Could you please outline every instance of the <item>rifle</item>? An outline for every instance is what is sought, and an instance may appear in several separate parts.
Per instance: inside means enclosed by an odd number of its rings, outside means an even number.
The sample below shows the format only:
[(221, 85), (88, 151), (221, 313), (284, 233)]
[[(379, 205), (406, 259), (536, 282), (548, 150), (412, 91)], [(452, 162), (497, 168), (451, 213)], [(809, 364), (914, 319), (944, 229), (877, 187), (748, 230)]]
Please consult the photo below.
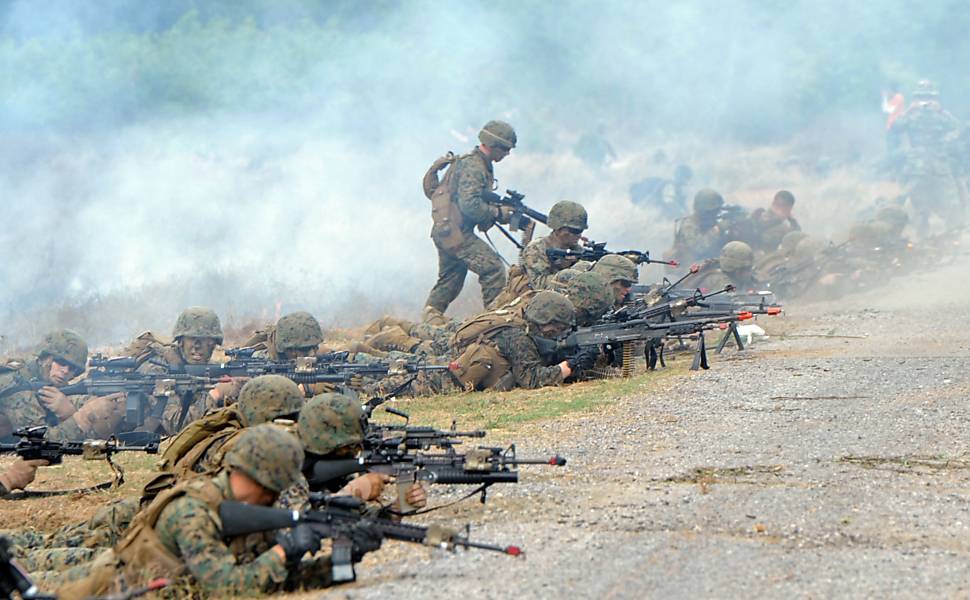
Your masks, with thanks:
[(365, 451), (361, 458), (334, 460), (318, 460), (306, 465), (304, 470), (311, 490), (321, 489), (326, 483), (356, 473), (367, 471), (386, 473), (394, 477), (396, 481), (401, 512), (408, 512), (414, 509), (405, 500), (406, 491), (416, 480), (436, 484), (479, 485), (470, 495), (481, 493), (481, 502), (485, 502), (488, 487), (496, 483), (518, 483), (518, 473), (509, 467), (529, 464), (540, 465), (565, 466), (566, 459), (558, 455), (545, 459), (518, 459), (514, 443), (507, 449), (492, 447), (480, 447), (462, 454), (449, 445), (444, 453), (433, 454), (410, 452), (396, 447), (388, 448), (380, 447)]
[(675, 260), (667, 261), (651, 259), (648, 251), (630, 250), (615, 251), (606, 249), (606, 243), (589, 242), (580, 250), (550, 248), (546, 250), (546, 254), (550, 261), (554, 262), (566, 258), (573, 258), (584, 261), (595, 262), (609, 254), (615, 254), (623, 256), (638, 264), (662, 264), (676, 267), (680, 264)]
[(328, 496), (313, 494), (310, 499), (316, 510), (299, 513), (295, 511), (248, 504), (232, 501), (224, 501), (218, 506), (223, 536), (229, 538), (241, 535), (291, 528), (301, 524), (309, 525), (320, 537), (332, 539), (331, 565), (333, 581), (337, 583), (356, 580), (353, 562), (360, 559), (361, 553), (376, 548), (360, 546), (358, 541), (362, 537), (377, 541), (378, 547), (385, 538), (430, 546), (453, 551), (457, 547), (472, 548), (497, 552), (512, 556), (520, 556), (524, 552), (517, 546), (500, 546), (472, 541), (453, 530), (437, 526), (427, 527), (364, 516), (364, 502), (349, 496)]
[(749, 311), (724, 315), (723, 314), (656, 323), (643, 319), (636, 319), (614, 323), (606, 323), (578, 328), (558, 344), (559, 349), (568, 351), (591, 346), (596, 347), (603, 346), (607, 353), (615, 356), (617, 352), (621, 352), (624, 359), (624, 366), (632, 357), (632, 344), (636, 342), (645, 342), (645, 356), (648, 368), (654, 369), (659, 359), (661, 366), (665, 366), (662, 344), (658, 354), (656, 346), (663, 338), (684, 336), (699, 334), (698, 348), (690, 370), (709, 369), (703, 332), (714, 327), (726, 327), (732, 323), (750, 319), (754, 316)]
[(148, 454), (157, 454), (159, 450), (159, 435), (140, 432), (120, 434), (107, 440), (93, 440), (58, 442), (45, 440), (48, 426), (38, 426), (16, 430), (13, 435), (22, 439), (12, 444), (0, 443), (0, 454), (15, 453), (25, 460), (44, 459), (51, 465), (62, 464), (64, 456), (82, 456), (84, 460), (97, 460), (104, 458), (112, 470), (113, 476), (112, 482), (98, 485), (95, 489), (102, 489), (119, 486), (124, 483), (124, 472), (112, 459), (112, 455), (119, 452), (142, 452)]
[(659, 290), (654, 298), (668, 298), (667, 302), (660, 304), (651, 302), (646, 298), (638, 298), (632, 302), (624, 305), (605, 314), (599, 321), (607, 323), (623, 322), (636, 319), (652, 320), (657, 322), (672, 321), (685, 312), (687, 308), (699, 306), (706, 308), (708, 299), (714, 296), (734, 291), (734, 286), (729, 284), (722, 289), (705, 294), (697, 289), (691, 296), (673, 297), (669, 290)]
[(531, 242), (536, 221), (547, 225), (547, 215), (528, 207), (522, 202), (525, 196), (514, 190), (506, 189), (506, 196), (502, 197), (492, 192), (488, 192), (481, 194), (486, 202), (495, 206), (512, 208), (508, 227), (512, 231), (520, 231), (522, 235), (521, 242), (516, 240), (503, 228), (497, 225), (498, 229), (515, 245), (521, 250)]

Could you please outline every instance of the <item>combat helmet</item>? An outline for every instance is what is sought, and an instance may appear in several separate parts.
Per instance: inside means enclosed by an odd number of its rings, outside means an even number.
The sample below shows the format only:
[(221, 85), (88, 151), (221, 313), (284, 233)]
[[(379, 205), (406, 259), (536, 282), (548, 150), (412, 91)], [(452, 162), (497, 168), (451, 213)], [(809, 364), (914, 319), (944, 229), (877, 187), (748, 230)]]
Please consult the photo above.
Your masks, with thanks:
[(554, 231), (563, 227), (568, 227), (573, 229), (584, 230), (588, 228), (588, 217), (587, 212), (583, 206), (575, 202), (569, 201), (560, 201), (553, 205), (548, 214), (547, 224), (550, 229)]
[(779, 249), (784, 256), (792, 256), (799, 242), (808, 237), (808, 234), (802, 231), (790, 231), (783, 237), (779, 245)]
[(52, 356), (60, 362), (67, 364), (79, 371), (83, 371), (87, 365), (88, 349), (86, 342), (76, 333), (70, 330), (59, 330), (46, 334), (38, 350), (38, 357)]
[(693, 202), (694, 211), (698, 213), (708, 213), (715, 212), (724, 206), (724, 198), (716, 191), (712, 189), (706, 188), (698, 191), (695, 195)]
[(278, 493), (291, 486), (299, 479), (304, 458), (302, 446), (297, 438), (280, 427), (269, 424), (263, 424), (245, 428), (234, 445), (225, 457), (225, 464), (231, 468), (241, 472), (269, 490)]
[(326, 455), (339, 448), (362, 443), (364, 438), (362, 409), (359, 402), (343, 394), (335, 393), (327, 393), (315, 396), (309, 400), (300, 412), (298, 423), (298, 432), (306, 452), (318, 455)]
[(539, 325), (557, 324), (568, 327), (575, 323), (575, 308), (566, 296), (557, 292), (546, 290), (537, 293), (530, 301), (524, 312), (525, 319), (531, 323)]
[(481, 143), (490, 148), (502, 148), (508, 150), (515, 148), (517, 141), (517, 137), (515, 132), (511, 125), (506, 122), (498, 120), (491, 120), (483, 126), (478, 136)]
[(289, 379), (280, 375), (263, 375), (248, 381), (241, 389), (237, 403), (240, 416), (244, 426), (248, 427), (272, 421), (278, 418), (292, 418), (300, 411), (303, 404), (303, 395), (297, 385)]
[(281, 316), (277, 323), (275, 334), (275, 347), (278, 352), (284, 352), (297, 349), (314, 348), (323, 342), (324, 337), (319, 322), (308, 312), (301, 311)]
[(178, 317), (174, 326), (172, 336), (177, 342), (182, 336), (207, 338), (214, 338), (219, 345), (223, 342), (223, 334), (219, 318), (213, 310), (205, 307), (191, 307), (184, 310)]
[(754, 261), (754, 253), (750, 246), (744, 242), (738, 241), (731, 241), (724, 245), (720, 254), (719, 261), (721, 270), (725, 272), (734, 272), (753, 267)]
[[(608, 311), (613, 306), (614, 296), (604, 276), (595, 272), (578, 272), (567, 269), (558, 273), (554, 279), (561, 292), (568, 298), (575, 308), (577, 324), (588, 326)], [(562, 272), (566, 274), (561, 277)]]
[(615, 254), (608, 254), (596, 262), (592, 267), (591, 272), (598, 273), (611, 283), (615, 281), (623, 281), (632, 284), (638, 281), (637, 267), (635, 263), (629, 259), (623, 256)]

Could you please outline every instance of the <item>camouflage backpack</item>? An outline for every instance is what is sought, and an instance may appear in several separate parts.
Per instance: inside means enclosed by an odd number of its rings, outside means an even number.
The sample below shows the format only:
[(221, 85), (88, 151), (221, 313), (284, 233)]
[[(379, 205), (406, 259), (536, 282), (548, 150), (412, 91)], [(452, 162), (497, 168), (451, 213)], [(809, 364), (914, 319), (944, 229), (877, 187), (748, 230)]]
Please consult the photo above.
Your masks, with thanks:
[(503, 329), (510, 327), (527, 327), (523, 315), (527, 302), (525, 297), (520, 297), (500, 309), (479, 314), (468, 319), (459, 326), (452, 338), (452, 346), (455, 352), (462, 352), (451, 364), (451, 371), (466, 390), (477, 390), (489, 388), (500, 389), (502, 380), (510, 370), (510, 364), (499, 352), (496, 345), (490, 338)]
[[(463, 220), (462, 214), (456, 202), (456, 198), (460, 167), (460, 161), (470, 155), (458, 157), (451, 151), (435, 160), (429, 168), (423, 179), (423, 189), (426, 197), (431, 200), (433, 225), (431, 236), (437, 245), (446, 250), (454, 249), (460, 244), (463, 238), (462, 230)], [(439, 172), (447, 167), (443, 179), (439, 181)]]

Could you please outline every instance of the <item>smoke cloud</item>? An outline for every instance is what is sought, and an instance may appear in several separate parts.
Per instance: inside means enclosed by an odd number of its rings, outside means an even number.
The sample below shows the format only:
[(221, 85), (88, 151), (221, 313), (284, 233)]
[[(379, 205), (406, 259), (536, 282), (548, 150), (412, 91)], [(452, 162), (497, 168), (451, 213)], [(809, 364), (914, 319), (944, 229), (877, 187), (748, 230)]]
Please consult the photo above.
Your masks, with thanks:
[[(583, 202), (590, 212), (591, 236), (616, 248), (650, 249), (658, 256), (670, 242), (671, 223), (628, 201), (628, 185), (649, 175), (668, 176), (678, 162), (694, 166), (696, 187), (715, 186), (731, 201), (762, 206), (778, 188), (792, 188), (800, 199), (796, 211), (806, 227), (831, 235), (844, 221), (832, 219), (832, 206), (865, 205), (887, 191), (870, 174), (883, 149), (880, 91), (890, 85), (906, 88), (925, 76), (938, 82), (949, 108), (959, 115), (970, 98), (970, 83), (962, 75), (969, 48), (970, 11), (960, 2), (923, 3), (762, 2), (433, 2), (170, 1), (36, 2), (20, 0), (0, 6), (0, 183), (5, 217), (0, 242), (0, 330), (5, 348), (28, 343), (53, 326), (75, 327), (96, 344), (116, 343), (148, 328), (166, 333), (185, 305), (211, 305), (229, 325), (275, 318), (277, 311), (312, 310), (327, 326), (359, 324), (384, 312), (415, 316), (435, 278), (437, 256), (429, 239), (429, 204), (420, 191), (420, 178), (431, 161), (448, 150), (468, 151), (486, 120), (500, 117), (515, 124), (521, 144), (496, 170), (500, 185), (527, 193), (526, 203), (543, 211), (562, 198)], [(578, 138), (600, 127), (618, 155), (603, 167), (585, 163), (571, 152)], [(479, 304), (472, 278), (455, 311), (471, 312)], [(516, 256), (512, 246), (493, 233), (491, 237), (509, 260)]]

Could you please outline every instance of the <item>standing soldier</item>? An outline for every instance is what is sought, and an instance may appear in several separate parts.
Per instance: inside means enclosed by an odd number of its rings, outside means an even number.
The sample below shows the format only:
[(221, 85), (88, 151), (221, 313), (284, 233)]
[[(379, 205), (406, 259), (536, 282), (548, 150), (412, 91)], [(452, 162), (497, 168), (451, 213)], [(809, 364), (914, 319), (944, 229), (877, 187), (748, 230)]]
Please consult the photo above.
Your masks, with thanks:
[(505, 270), (498, 254), (472, 232), (475, 227), (484, 233), (497, 222), (508, 223), (509, 211), (490, 203), (488, 199), (495, 196), (493, 189), (494, 183), (493, 164), (505, 158), (517, 144), (516, 133), (508, 123), (493, 120), (486, 123), (479, 134), (480, 145), (465, 155), (436, 162), (432, 168), (435, 179), (437, 169), (448, 167), (441, 184), (425, 185), (425, 191), (432, 202), (433, 226), (431, 236), (436, 246), (439, 260), (438, 278), (427, 299), (423, 319), (427, 321), (440, 318), (462, 289), (468, 269), (477, 274), (482, 290), (483, 304), (488, 307), (505, 285)]
[(914, 101), (901, 118), (896, 121), (892, 129), (891, 145), (892, 151), (898, 158), (894, 162), (902, 167), (898, 177), (906, 188), (916, 217), (916, 225), (922, 235), (926, 236), (930, 214), (935, 214), (945, 221), (948, 227), (960, 227), (964, 218), (964, 193), (955, 171), (954, 149), (958, 141), (960, 125), (956, 118), (942, 108), (938, 92), (930, 81), (920, 81), (913, 95)]

